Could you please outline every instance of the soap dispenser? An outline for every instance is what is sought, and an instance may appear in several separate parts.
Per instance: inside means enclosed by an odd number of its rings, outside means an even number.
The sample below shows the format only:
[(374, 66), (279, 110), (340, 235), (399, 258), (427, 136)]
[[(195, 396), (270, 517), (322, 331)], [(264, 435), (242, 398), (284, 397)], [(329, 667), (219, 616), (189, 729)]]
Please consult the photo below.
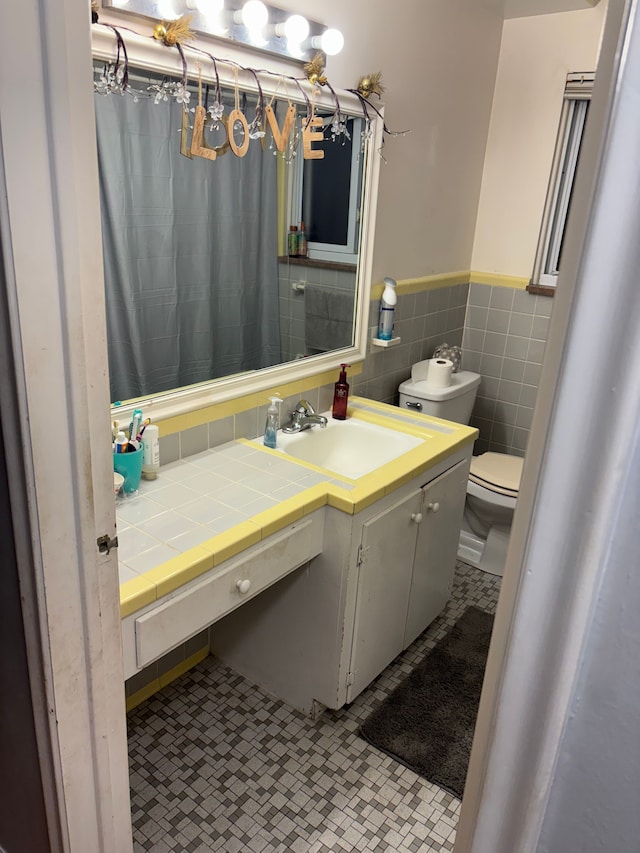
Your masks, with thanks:
[(347, 409), (349, 390), (349, 384), (347, 383), (346, 370), (351, 365), (341, 364), (341, 368), (338, 382), (335, 383), (334, 390), (334, 395), (332, 409), (332, 415), (334, 419), (345, 420), (347, 416)]
[(277, 443), (277, 432), (279, 425), (279, 415), (278, 404), (282, 402), (277, 396), (269, 397), (270, 403), (267, 412), (264, 436), (264, 445), (275, 450)]

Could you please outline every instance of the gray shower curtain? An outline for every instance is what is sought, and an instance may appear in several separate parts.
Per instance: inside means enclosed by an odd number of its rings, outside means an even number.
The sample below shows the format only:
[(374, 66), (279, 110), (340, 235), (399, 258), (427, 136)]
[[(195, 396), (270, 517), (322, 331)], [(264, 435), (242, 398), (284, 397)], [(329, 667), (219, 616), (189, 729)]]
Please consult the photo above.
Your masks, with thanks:
[[(280, 362), (279, 296), (278, 291), (276, 158), (253, 139), (246, 156), (240, 159), (230, 152), (212, 161), (180, 155), (181, 105), (171, 101), (154, 104), (151, 98), (136, 102), (129, 96), (95, 96), (101, 199), (110, 380), (113, 401), (161, 392), (239, 372), (270, 366)], [(219, 133), (213, 144), (222, 144)]]

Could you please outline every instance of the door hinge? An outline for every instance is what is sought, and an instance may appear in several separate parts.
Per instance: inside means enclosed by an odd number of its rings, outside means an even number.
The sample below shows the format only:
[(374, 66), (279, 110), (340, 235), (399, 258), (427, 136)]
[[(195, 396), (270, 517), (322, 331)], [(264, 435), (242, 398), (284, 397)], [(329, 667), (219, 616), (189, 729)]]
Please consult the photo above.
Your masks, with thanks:
[(109, 554), (112, 549), (116, 549), (118, 546), (118, 539), (117, 534), (115, 537), (111, 538), (106, 534), (97, 538), (97, 544), (99, 552)]
[(358, 546), (357, 559), (356, 565), (359, 567), (363, 564), (366, 558), (366, 555), (370, 547), (366, 547), (361, 544)]
[(347, 673), (346, 684), (348, 686), (352, 686), (354, 682), (355, 677), (353, 672), (349, 672)]

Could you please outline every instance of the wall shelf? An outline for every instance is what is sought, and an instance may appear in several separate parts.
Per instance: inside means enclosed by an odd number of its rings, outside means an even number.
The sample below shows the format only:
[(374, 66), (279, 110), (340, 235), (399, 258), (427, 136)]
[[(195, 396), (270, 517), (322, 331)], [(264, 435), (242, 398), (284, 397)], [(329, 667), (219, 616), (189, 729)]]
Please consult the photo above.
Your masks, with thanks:
[(374, 337), (371, 340), (372, 345), (385, 348), (392, 347), (398, 345), (401, 341), (401, 337), (394, 337), (389, 340), (384, 340)]

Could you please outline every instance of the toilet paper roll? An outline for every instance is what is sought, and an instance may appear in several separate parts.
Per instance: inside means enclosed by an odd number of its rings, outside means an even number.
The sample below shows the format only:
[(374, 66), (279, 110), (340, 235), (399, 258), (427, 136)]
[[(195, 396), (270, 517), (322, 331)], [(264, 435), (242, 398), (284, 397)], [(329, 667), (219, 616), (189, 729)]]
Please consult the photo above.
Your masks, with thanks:
[(450, 386), (451, 382), (451, 378), (454, 366), (452, 361), (448, 359), (438, 358), (434, 358), (429, 361), (429, 366), (427, 378), (427, 382), (431, 387), (438, 388), (445, 388)]

